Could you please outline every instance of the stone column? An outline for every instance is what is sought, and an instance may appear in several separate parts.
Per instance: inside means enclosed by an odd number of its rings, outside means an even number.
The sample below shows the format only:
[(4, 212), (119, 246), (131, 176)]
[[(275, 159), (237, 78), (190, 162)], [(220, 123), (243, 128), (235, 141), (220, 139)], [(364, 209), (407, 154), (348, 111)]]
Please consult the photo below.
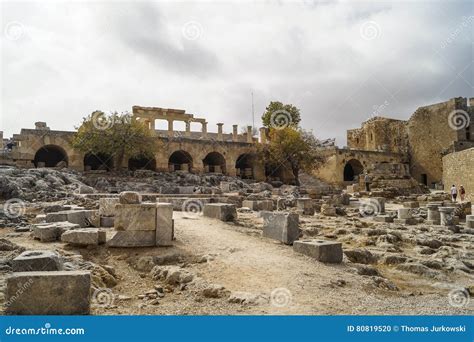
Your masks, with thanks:
[(235, 142), (239, 141), (238, 140), (238, 125), (233, 125), (233, 131), (232, 140)]
[(429, 224), (436, 225), (440, 225), (440, 212), (438, 211), (439, 205), (437, 204), (428, 203), (427, 206), (428, 211), (427, 215), (427, 219), (426, 223)]
[(203, 138), (207, 138), (207, 122), (202, 122), (202, 136)]
[(190, 127), (191, 125), (190, 121), (186, 121), (185, 123), (186, 127), (185, 136), (190, 137), (191, 135)]
[(168, 119), (168, 137), (173, 137), (174, 133), (173, 132), (173, 121), (172, 119)]
[(218, 132), (217, 137), (218, 141), (223, 141), (223, 123), (217, 123), (218, 128)]
[(260, 129), (260, 142), (261, 144), (265, 144), (267, 143), (266, 128), (262, 127)]
[(450, 226), (454, 225), (454, 217), (453, 213), (455, 208), (453, 207), (439, 207), (440, 217), (440, 221), (441, 225), (446, 226)]
[(247, 143), (253, 143), (253, 135), (252, 137), (253, 130), (252, 126), (247, 126)]

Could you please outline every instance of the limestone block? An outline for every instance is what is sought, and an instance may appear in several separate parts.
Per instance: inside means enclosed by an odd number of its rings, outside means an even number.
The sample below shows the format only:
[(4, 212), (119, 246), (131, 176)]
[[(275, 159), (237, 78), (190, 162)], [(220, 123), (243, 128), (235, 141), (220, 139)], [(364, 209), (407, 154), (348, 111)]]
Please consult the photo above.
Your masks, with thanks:
[(128, 191), (123, 191), (125, 192), (121, 192), (119, 196), (119, 203), (122, 204), (137, 204), (141, 203), (141, 196), (138, 192)]
[(398, 219), (408, 219), (412, 218), (412, 213), (411, 209), (407, 208), (401, 208), (396, 212), (398, 213), (397, 215)]
[(5, 314), (16, 315), (78, 315), (89, 314), (90, 310), (90, 300), (91, 276), (89, 271), (48, 271), (44, 272), (24, 272), (14, 273), (8, 276), (6, 281), (5, 310)]
[(100, 217), (100, 227), (111, 228), (109, 227), (114, 227), (114, 224), (115, 218), (110, 216), (106, 216), (104, 217)]
[(293, 246), (294, 251), (311, 257), (321, 262), (330, 263), (341, 263), (343, 258), (342, 243), (338, 242), (318, 240), (310, 240), (294, 241)]
[(115, 230), (130, 231), (156, 231), (156, 203), (142, 203), (140, 204), (116, 204), (116, 213), (114, 223)]
[(417, 223), (416, 219), (412, 218), (408, 218), (402, 219), (397, 218), (396, 220), (395, 218), (393, 222), (397, 224), (412, 225), (416, 225)]
[(314, 215), (315, 213), (315, 211), (312, 199), (308, 198), (301, 198), (297, 199), (297, 207), (303, 214), (304, 215)]
[(78, 224), (81, 227), (87, 227), (92, 226), (99, 225), (99, 219), (97, 210), (65, 210), (67, 211), (62, 211), (50, 213), (46, 214), (46, 222), (58, 222), (67, 221), (74, 224)]
[(299, 223), (299, 215), (294, 213), (280, 212), (268, 212), (264, 211), (260, 213), (263, 220), (263, 236), (280, 241), (286, 244), (291, 244), (298, 238), (300, 234)]
[(411, 202), (404, 202), (403, 204), (404, 208), (418, 208), (419, 206), (419, 202), (413, 201), (409, 201)]
[(204, 205), (203, 215), (207, 217), (214, 218), (218, 219), (222, 221), (233, 221), (237, 219), (237, 215), (236, 206), (232, 204), (220, 203), (210, 203)]
[(272, 211), (273, 209), (273, 201), (271, 200), (246, 200), (242, 201), (242, 207), (247, 207), (254, 211), (259, 211), (263, 210), (268, 211)]
[(174, 237), (173, 212), (173, 205), (168, 203), (156, 203), (156, 246), (171, 246)]
[(37, 224), (33, 225), (33, 237), (40, 240), (42, 242), (48, 242), (57, 241), (64, 232), (71, 229), (79, 228), (79, 225), (70, 223), (71, 222), (57, 222), (51, 223)]
[(336, 216), (336, 209), (334, 206), (327, 204), (322, 204), (321, 207), (320, 211), (322, 215), (327, 216)]
[(194, 192), (195, 187), (193, 186), (179, 186), (178, 189), (178, 193), (181, 194), (193, 194)]
[(474, 228), (474, 214), (472, 215), (466, 215), (466, 224), (467, 228)]
[(373, 221), (377, 222), (381, 222), (390, 223), (394, 221), (393, 217), (388, 215), (379, 215), (377, 216), (373, 216)]
[(29, 250), (22, 253), (18, 256), (12, 260), (12, 268), (13, 272), (21, 272), (44, 271), (58, 271), (62, 269), (62, 261), (59, 255), (55, 251), (45, 250)]
[(117, 198), (100, 198), (99, 201), (99, 215), (102, 217), (107, 217), (114, 216), (115, 214), (115, 208), (116, 204), (119, 204), (119, 199)]
[(156, 231), (147, 230), (143, 231), (135, 230), (130, 231), (117, 231), (115, 235), (107, 242), (107, 246), (112, 247), (150, 247), (156, 245)]
[(231, 184), (232, 183), (228, 182), (221, 181), (220, 184), (220, 188), (223, 193), (230, 192), (231, 192)]
[(64, 232), (61, 236), (61, 241), (74, 245), (83, 246), (103, 244), (106, 240), (106, 232), (100, 230), (96, 228), (83, 228), (81, 229), (77, 229), (71, 230)]

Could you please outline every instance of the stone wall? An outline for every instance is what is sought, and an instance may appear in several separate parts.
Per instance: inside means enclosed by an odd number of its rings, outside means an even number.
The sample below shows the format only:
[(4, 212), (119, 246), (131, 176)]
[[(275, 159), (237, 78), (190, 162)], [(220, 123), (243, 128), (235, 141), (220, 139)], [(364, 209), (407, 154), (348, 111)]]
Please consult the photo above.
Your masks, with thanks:
[(442, 158), (443, 166), (443, 182), (445, 191), (449, 191), (450, 187), (454, 184), (457, 186), (462, 185), (465, 187), (467, 196), (470, 196), (470, 200), (474, 202), (474, 148), (470, 148), (470, 149), (462, 151), (450, 153)]
[(347, 132), (347, 144), (349, 148), (361, 150), (378, 151), (382, 151), (396, 153), (406, 153), (408, 143), (406, 129), (406, 121), (379, 117), (375, 117), (363, 123), (361, 128), (349, 130)]
[(453, 129), (449, 122), (450, 116), (457, 110), (468, 110), (466, 98), (456, 98), (445, 102), (418, 108), (409, 120), (407, 125), (408, 131), (410, 163), (410, 171), (413, 177), (420, 182), (429, 186), (435, 183), (441, 182), (443, 174), (443, 166), (442, 157), (457, 141), (465, 139), (465, 129)]

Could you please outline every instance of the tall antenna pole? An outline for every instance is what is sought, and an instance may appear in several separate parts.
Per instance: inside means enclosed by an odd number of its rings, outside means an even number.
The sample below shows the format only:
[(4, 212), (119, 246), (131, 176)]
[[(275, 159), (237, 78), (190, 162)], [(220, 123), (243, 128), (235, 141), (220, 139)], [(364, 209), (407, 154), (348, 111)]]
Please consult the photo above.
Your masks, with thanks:
[(252, 126), (254, 130), (255, 127), (255, 121), (254, 106), (254, 100), (253, 91), (251, 92), (252, 104)]

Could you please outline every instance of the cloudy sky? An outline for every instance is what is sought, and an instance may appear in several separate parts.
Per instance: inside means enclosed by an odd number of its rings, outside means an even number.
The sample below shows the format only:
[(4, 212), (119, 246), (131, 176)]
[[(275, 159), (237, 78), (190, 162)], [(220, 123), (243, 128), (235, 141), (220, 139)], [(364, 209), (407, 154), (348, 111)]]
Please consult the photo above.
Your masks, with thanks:
[(301, 108), (303, 128), (312, 129), (319, 138), (336, 137), (339, 145), (345, 145), (345, 131), (376, 115), (406, 119), (420, 106), (443, 101), (457, 96), (474, 97), (474, 1), (406, 1), (384, 2), (336, 1), (222, 1), (45, 1), (37, 2), (1, 1), (1, 97), (0, 128), (8, 137), (23, 128), (33, 128), (35, 121), (46, 121), (52, 129), (72, 130), (82, 118), (97, 109), (127, 111), (134, 105), (179, 108), (209, 120), (209, 131), (216, 131), (216, 122), (225, 122), (224, 130), (230, 133), (232, 124), (246, 125), (252, 122), (252, 91), (254, 95), (256, 126), (268, 102), (275, 99)]

